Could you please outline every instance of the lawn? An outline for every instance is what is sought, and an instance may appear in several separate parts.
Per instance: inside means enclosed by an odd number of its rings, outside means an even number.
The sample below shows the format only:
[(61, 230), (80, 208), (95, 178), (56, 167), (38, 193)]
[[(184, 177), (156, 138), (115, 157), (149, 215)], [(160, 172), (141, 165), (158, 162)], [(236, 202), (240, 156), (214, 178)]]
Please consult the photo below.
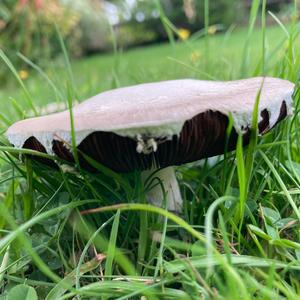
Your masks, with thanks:
[[(298, 91), (294, 96), (295, 104), (294, 117), (284, 122), (258, 141), (254, 148), (240, 148), (237, 155), (234, 151), (212, 165), (206, 162), (186, 165), (176, 168), (184, 201), (184, 212), (180, 216), (144, 204), (145, 195), (140, 172), (119, 175), (97, 165), (98, 172), (90, 173), (82, 169), (61, 165), (59, 169), (52, 169), (27, 157), (20, 161), (17, 154), (8, 146), (2, 133), (0, 150), (1, 166), (0, 193), (0, 282), (1, 300), (10, 292), (8, 299), (26, 299), (13, 293), (27, 294), (29, 299), (52, 299), (300, 299), (300, 221), (299, 217), (300, 193), (300, 141), (298, 107), (300, 96)], [(260, 75), (276, 76), (300, 83), (300, 61), (299, 24), (292, 24), (283, 28), (278, 25), (267, 28), (264, 36), (263, 30), (233, 27), (225, 33), (212, 34), (205, 38), (192, 36), (189, 40), (162, 44), (95, 56), (72, 62), (70, 70), (64, 56), (48, 65), (42, 72), (32, 69), (24, 83), (27, 96), (16, 81), (0, 91), (1, 132), (5, 131), (9, 124), (30, 114), (29, 102), (37, 108), (55, 101), (67, 101), (68, 90), (74, 88), (76, 100), (81, 101), (104, 90), (138, 83), (179, 78), (228, 80)], [(96, 214), (81, 215), (80, 211), (95, 207), (103, 207), (118, 204)], [(241, 193), (246, 181), (246, 193)]]

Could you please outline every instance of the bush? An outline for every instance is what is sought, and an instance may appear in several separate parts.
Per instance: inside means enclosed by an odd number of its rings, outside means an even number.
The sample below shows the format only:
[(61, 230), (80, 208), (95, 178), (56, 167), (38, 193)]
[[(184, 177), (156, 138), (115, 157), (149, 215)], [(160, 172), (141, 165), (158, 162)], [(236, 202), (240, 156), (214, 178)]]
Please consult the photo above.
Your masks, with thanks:
[[(28, 57), (36, 63), (43, 65), (43, 61), (48, 62), (48, 59), (54, 57), (59, 51), (59, 44), (56, 30), (54, 24), (57, 24), (62, 36), (70, 45), (75, 44), (74, 40), (78, 39), (78, 34), (76, 34), (76, 27), (80, 20), (80, 15), (73, 10), (61, 5), (58, 0), (23, 0), (19, 1), (15, 0), (2, 0), (0, 8), (0, 14), (2, 17), (0, 24), (0, 46), (12, 61), (15, 66), (20, 69), (25, 67), (17, 57), (17, 51)], [(5, 70), (0, 68), (0, 73), (5, 74)], [(2, 76), (2, 82), (4, 79), (2, 74)]]
[(159, 34), (148, 27), (146, 21), (144, 25), (144, 23), (139, 23), (133, 26), (134, 25), (128, 24), (124, 24), (121, 26), (117, 28), (116, 32), (118, 44), (119, 47), (125, 48), (136, 45), (146, 44), (157, 40), (159, 36)]

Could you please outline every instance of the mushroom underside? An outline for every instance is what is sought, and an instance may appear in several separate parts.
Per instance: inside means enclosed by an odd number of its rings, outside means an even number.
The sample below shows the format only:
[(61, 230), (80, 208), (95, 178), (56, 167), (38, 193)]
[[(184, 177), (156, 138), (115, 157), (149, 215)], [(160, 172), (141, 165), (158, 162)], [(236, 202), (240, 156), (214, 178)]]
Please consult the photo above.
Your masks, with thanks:
[[(79, 161), (82, 167), (93, 172), (92, 166), (84, 158), (82, 153), (117, 172), (130, 172), (134, 170), (146, 170), (154, 168), (163, 168), (169, 166), (182, 164), (221, 154), (227, 151), (231, 151), (235, 149), (238, 135), (234, 127), (228, 137), (226, 133), (229, 121), (227, 116), (218, 111), (212, 111), (210, 110), (199, 114), (184, 123), (183, 127), (179, 135), (175, 135), (170, 139), (157, 138), (142, 136), (142, 139), (146, 141), (150, 139), (155, 143), (155, 149), (149, 153), (138, 153), (137, 148), (138, 140), (131, 138), (121, 136), (112, 132), (96, 131), (87, 136), (78, 146)], [(60, 158), (68, 162), (74, 162), (74, 158), (68, 146), (64, 142), (57, 140), (53, 140), (53, 152)], [(259, 133), (262, 134), (270, 130), (270, 120), (268, 111), (265, 109), (261, 111), (261, 120), (258, 125)], [(46, 153), (46, 148), (33, 136), (25, 141), (23, 148), (35, 150)], [(274, 126), (286, 117), (288, 113), (286, 102), (284, 100), (281, 106), (279, 115)], [(249, 142), (251, 129), (246, 127), (243, 137), (245, 146)], [(47, 159), (35, 157), (35, 159), (43, 163), (50, 165), (55, 166), (55, 163)]]

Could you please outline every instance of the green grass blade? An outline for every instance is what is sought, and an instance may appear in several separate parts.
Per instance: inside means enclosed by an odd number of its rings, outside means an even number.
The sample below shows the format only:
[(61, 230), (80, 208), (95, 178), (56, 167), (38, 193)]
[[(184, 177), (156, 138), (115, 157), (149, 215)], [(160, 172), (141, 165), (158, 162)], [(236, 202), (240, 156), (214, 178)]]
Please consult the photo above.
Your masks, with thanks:
[(120, 217), (120, 210), (118, 210), (115, 215), (111, 231), (111, 233), (108, 246), (106, 261), (105, 266), (105, 275), (106, 277), (110, 277), (113, 273), (113, 262), (115, 258), (116, 252), (116, 244), (117, 240), (118, 232)]

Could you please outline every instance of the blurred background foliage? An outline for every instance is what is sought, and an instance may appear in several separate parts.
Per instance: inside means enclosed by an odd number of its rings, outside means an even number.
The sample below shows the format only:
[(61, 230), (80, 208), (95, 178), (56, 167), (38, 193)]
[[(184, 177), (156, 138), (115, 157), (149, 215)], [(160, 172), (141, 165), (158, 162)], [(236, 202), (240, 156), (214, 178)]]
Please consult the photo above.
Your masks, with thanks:
[[(20, 53), (29, 58), (35, 63), (42, 67), (46, 67), (49, 60), (61, 55), (57, 31), (57, 27), (68, 47), (69, 55), (77, 58), (94, 53), (112, 50), (114, 43), (121, 49), (134, 46), (165, 41), (168, 37), (161, 17), (166, 16), (171, 25), (178, 29), (177, 34), (174, 38), (185, 39), (191, 35), (202, 36), (204, 25), (204, 0), (162, 0), (158, 1), (124, 0), (105, 1), (101, 0), (0, 0), (0, 47), (8, 56), (14, 65), (20, 72), (20, 76), (26, 79), (26, 69), (28, 65), (17, 55)], [(219, 31), (224, 31), (234, 24), (243, 24), (247, 18), (250, 9), (251, 1), (245, 0), (216, 0), (210, 2), (210, 8), (209, 33), (214, 34)], [(286, 18), (292, 5), (290, 0), (268, 0), (267, 9), (280, 13), (282, 18)], [(8, 78), (6, 67), (2, 64), (0, 68), (0, 85), (6, 84)]]

